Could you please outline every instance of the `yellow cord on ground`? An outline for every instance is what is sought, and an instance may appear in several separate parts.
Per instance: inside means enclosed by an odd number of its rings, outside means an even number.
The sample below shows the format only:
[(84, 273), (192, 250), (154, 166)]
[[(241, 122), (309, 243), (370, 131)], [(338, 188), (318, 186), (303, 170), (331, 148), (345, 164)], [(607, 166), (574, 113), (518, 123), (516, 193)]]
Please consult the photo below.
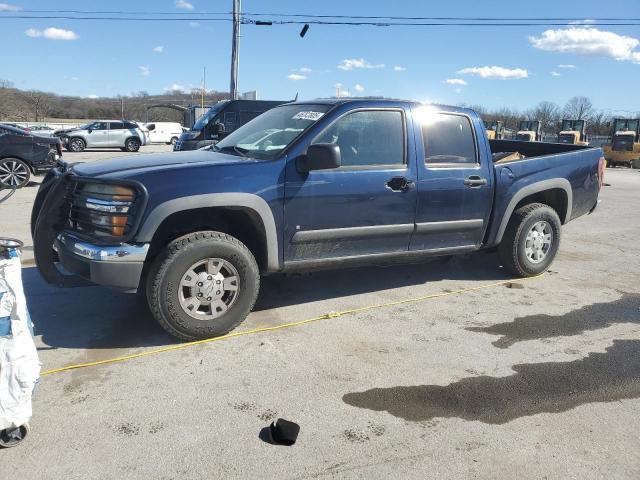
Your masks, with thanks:
[[(41, 377), (65, 371), (101, 365), (115, 363), (190, 347), (229, 339), (242, 336), (294, 327), (318, 321), (340, 317), (377, 309), (410, 303), (414, 303), (449, 296), (457, 295), (474, 291), (505, 285), (513, 282), (513, 280), (505, 280), (499, 282), (447, 292), (433, 294), (360, 307), (345, 310), (337, 312), (332, 312), (306, 319), (274, 326), (254, 328), (254, 329), (230, 333), (222, 336), (178, 344), (128, 355), (86, 363), (74, 364), (41, 372)], [(521, 281), (526, 279), (517, 279)]]

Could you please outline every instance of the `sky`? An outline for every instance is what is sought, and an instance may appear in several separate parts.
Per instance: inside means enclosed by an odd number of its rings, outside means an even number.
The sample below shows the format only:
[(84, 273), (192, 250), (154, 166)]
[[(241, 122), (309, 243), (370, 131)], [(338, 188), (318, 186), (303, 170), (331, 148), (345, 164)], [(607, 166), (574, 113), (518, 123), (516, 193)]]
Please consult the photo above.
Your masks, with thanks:
[[(589, 96), (595, 107), (617, 113), (640, 111), (640, 26), (594, 26), (588, 19), (600, 17), (640, 18), (640, 0), (580, 1), (539, 0), (535, 2), (456, 0), (451, 2), (418, 0), (328, 0), (308, 2), (297, 0), (242, 0), (243, 12), (358, 15), (539, 17), (544, 16), (585, 18), (584, 22), (569, 26), (485, 27), (398, 26), (392, 27), (312, 25), (304, 39), (298, 35), (301, 25), (241, 26), (239, 91), (257, 90), (260, 99), (286, 100), (298, 94), (300, 99), (334, 96), (339, 88), (341, 94), (382, 96), (448, 104), (480, 104), (493, 109), (504, 106), (525, 109), (545, 100), (563, 105), (573, 95)], [(197, 19), (199, 12), (230, 12), (232, 0), (151, 0), (95, 2), (76, 0), (0, 0), (0, 79), (10, 79), (17, 88), (44, 90), (66, 95), (111, 96), (141, 91), (152, 93), (199, 87), (206, 66), (206, 88), (228, 92), (231, 44), (231, 23)], [(29, 10), (103, 10), (145, 12), (175, 12), (194, 20), (175, 22), (92, 21), (64, 19), (8, 19), (7, 15), (28, 15)], [(143, 14), (115, 15), (135, 17)]]

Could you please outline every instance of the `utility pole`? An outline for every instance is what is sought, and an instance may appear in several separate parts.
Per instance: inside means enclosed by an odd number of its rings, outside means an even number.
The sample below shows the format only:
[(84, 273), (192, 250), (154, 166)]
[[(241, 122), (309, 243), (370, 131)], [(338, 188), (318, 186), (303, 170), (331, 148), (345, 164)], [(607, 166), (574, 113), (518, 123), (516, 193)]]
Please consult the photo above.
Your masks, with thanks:
[(206, 89), (206, 67), (203, 67), (202, 87), (201, 92), (201, 107), (204, 108), (204, 100)]
[(121, 117), (123, 121), (124, 119), (124, 99), (125, 98), (121, 97)]
[(231, 70), (230, 93), (231, 100), (238, 100), (238, 75), (239, 53), (240, 30), (241, 12), (241, 0), (233, 0), (233, 28), (232, 47)]

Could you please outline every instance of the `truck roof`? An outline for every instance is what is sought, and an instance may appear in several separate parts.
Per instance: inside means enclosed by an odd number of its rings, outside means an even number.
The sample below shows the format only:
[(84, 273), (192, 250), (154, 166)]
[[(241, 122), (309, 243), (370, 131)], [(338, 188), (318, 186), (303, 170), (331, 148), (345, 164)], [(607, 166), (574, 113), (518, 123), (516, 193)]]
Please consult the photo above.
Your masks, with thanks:
[(392, 103), (396, 104), (399, 102), (415, 106), (431, 106), (440, 110), (444, 110), (454, 112), (470, 114), (476, 114), (478, 113), (469, 108), (431, 103), (423, 103), (410, 100), (373, 97), (342, 97), (340, 98), (319, 98), (311, 100), (292, 102), (290, 103), (301, 104), (323, 104), (334, 105), (353, 104), (365, 106), (374, 104), (378, 106), (385, 103)]

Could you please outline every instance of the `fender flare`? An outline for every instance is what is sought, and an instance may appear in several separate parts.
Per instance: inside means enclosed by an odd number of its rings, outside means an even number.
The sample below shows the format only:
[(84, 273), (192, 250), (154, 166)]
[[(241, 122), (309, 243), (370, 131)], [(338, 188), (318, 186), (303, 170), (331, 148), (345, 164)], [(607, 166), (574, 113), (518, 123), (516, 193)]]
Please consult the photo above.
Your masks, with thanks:
[(566, 179), (562, 178), (555, 178), (534, 183), (526, 186), (517, 191), (511, 199), (503, 215), (496, 237), (496, 244), (499, 244), (501, 241), (509, 221), (517, 204), (524, 198), (528, 196), (548, 190), (555, 189), (561, 189), (567, 194), (567, 210), (564, 219), (561, 219), (563, 225), (571, 219), (572, 205), (572, 190), (570, 182)]
[(249, 193), (214, 193), (183, 197), (167, 201), (155, 207), (150, 213), (141, 226), (135, 238), (139, 242), (151, 242), (155, 233), (163, 221), (174, 213), (201, 208), (218, 207), (241, 207), (249, 209), (255, 212), (261, 220), (265, 229), (267, 252), (267, 271), (276, 271), (280, 269), (278, 241), (276, 226), (272, 211), (266, 201), (257, 195)]

